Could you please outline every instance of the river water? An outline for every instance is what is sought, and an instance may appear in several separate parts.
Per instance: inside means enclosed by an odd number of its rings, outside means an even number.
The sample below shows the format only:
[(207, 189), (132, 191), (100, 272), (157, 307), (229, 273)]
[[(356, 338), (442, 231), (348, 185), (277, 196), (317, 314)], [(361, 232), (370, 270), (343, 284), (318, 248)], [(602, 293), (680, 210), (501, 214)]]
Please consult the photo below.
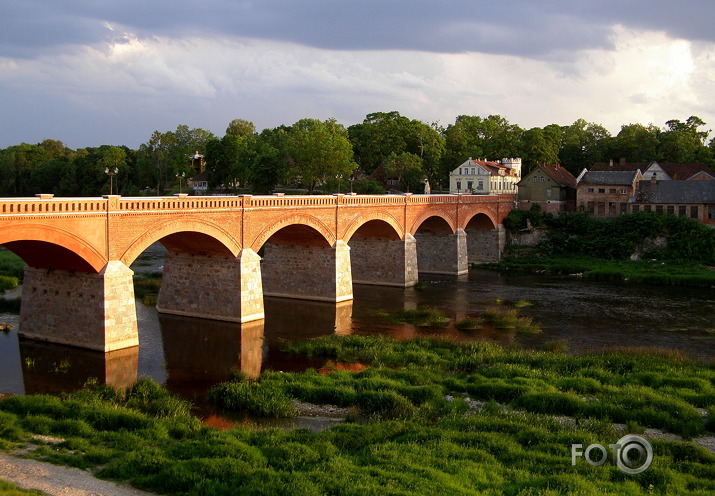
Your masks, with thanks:
[[(401, 338), (431, 334), (447, 335), (462, 340), (488, 340), (535, 349), (557, 340), (570, 352), (621, 346), (666, 348), (706, 361), (715, 360), (715, 289), (699, 289), (585, 281), (574, 278), (538, 277), (474, 269), (464, 276), (420, 275), (421, 288), (395, 288), (358, 285), (354, 286), (354, 300), (339, 305), (275, 298), (265, 298), (265, 321), (243, 325), (209, 320), (163, 315), (137, 301), (140, 347), (106, 354), (17, 338), (17, 315), (0, 315), (0, 320), (15, 325), (14, 329), (0, 335), (0, 393), (23, 394), (66, 391), (80, 387), (89, 379), (121, 386), (130, 384), (139, 376), (149, 376), (184, 397), (201, 403), (207, 388), (228, 378), (231, 371), (240, 369), (252, 376), (263, 370), (302, 370), (308, 367), (320, 368), (324, 363), (280, 352), (283, 340), (301, 340), (328, 334), (383, 334)], [(462, 332), (450, 325), (445, 329), (424, 329), (404, 324), (390, 324), (377, 314), (427, 306), (442, 308), (454, 320), (476, 315), (489, 308), (511, 309), (521, 299), (532, 304), (518, 310), (520, 315), (533, 318), (544, 331), (534, 335), (494, 329)], [(149, 249), (132, 267), (137, 273), (161, 270), (162, 251)]]

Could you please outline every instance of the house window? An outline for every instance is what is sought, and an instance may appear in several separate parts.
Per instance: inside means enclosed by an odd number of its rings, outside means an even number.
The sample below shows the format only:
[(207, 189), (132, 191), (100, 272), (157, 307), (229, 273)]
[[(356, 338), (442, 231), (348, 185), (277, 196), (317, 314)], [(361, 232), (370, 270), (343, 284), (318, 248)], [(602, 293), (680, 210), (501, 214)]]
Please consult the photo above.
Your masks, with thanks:
[(708, 207), (708, 219), (715, 219), (715, 205), (712, 205)]
[(610, 188), (609, 191), (610, 194), (615, 194), (616, 192), (616, 188)]
[(633, 205), (632, 207), (632, 211), (633, 213), (641, 211), (640, 210), (640, 206), (638, 205)]
[(656, 214), (662, 215), (663, 213), (663, 205), (657, 205), (656, 204), (655, 209)]
[(475, 175), (476, 171), (475, 168), (472, 168), (471, 170), (471, 174), (474, 175)]
[(532, 179), (533, 182), (537, 182), (538, 179), (537, 176), (533, 176)]
[(698, 210), (699, 212), (698, 206), (691, 206), (690, 209), (690, 218), (693, 219), (697, 219), (698, 217)]
[(587, 202), (587, 211), (588, 211), (592, 213), (594, 212), (594, 202)]
[(547, 188), (546, 191), (546, 196), (547, 198), (551, 198), (552, 196), (552, 190), (551, 188)]
[(620, 205), (620, 214), (622, 215), (627, 213), (627, 203), (623, 202), (622, 202), (618, 205)]
[(666, 209), (667, 214), (670, 215), (674, 215), (675, 213), (675, 207), (672, 205), (668, 205)]
[(483, 180), (479, 180), (478, 182), (478, 186), (477, 189), (479, 190), (483, 190)]
[(685, 217), (686, 215), (686, 206), (682, 205), (678, 206), (678, 216), (681, 217)]
[(473, 181), (468, 181), (467, 184), (467, 188), (470, 192), (473, 188)]
[(456, 183), (456, 188), (458, 191), (461, 190), (461, 181), (458, 180)]
[(611, 216), (615, 216), (616, 214), (616, 203), (614, 202), (609, 202), (608, 207), (609, 215)]
[(459, 168), (459, 175), (462, 175), (462, 168)]
[(597, 206), (598, 212), (597, 212), (599, 216), (605, 216), (606, 206), (605, 202), (598, 202)]
[(620, 188), (620, 193), (623, 194), (628, 194), (628, 190), (626, 188), (622, 188), (621, 190)]
[(589, 188), (587, 189), (588, 193), (594, 193), (594, 188)]
[(605, 188), (599, 188), (598, 191), (598, 193), (603, 194), (605, 193)]

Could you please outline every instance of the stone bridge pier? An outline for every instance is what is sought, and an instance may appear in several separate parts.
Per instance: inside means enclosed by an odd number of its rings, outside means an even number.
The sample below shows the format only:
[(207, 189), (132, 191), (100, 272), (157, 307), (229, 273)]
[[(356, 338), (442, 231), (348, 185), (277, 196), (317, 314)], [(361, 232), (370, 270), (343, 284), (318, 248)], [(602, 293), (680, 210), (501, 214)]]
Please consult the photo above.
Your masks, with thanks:
[(97, 274), (49, 268), (25, 267), (20, 322), (21, 335), (27, 338), (54, 342), (107, 352), (138, 345), (137, 321), (132, 277), (134, 272), (120, 261), (111, 261)]
[(458, 275), (466, 274), (468, 270), (467, 253), (467, 239), (465, 231), (459, 227), (454, 233), (449, 225), (441, 218), (433, 217), (425, 221), (415, 235), (417, 246), (417, 258), (419, 271), (424, 273)]
[(183, 253), (169, 253), (165, 254), (163, 277), (157, 301), (157, 310), (161, 313), (235, 322), (247, 322), (264, 318), (263, 295), (261, 276), (260, 257), (251, 249), (243, 249), (237, 257), (224, 257), (206, 256)]

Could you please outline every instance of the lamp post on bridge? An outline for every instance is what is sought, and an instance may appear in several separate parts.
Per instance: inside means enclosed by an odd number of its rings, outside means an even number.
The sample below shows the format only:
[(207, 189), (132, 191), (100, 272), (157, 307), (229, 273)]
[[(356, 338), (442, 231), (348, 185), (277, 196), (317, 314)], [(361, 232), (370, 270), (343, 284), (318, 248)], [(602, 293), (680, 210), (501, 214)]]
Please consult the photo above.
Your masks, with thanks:
[(182, 194), (182, 182), (185, 178), (185, 172), (183, 172), (180, 174), (177, 173), (176, 176), (179, 180), (180, 189), (179, 194)]
[(113, 177), (119, 173), (117, 166), (110, 170), (107, 166), (104, 171), (106, 175), (110, 176), (110, 193), (109, 191), (110, 197), (113, 193)]
[(335, 176), (338, 182), (338, 188), (337, 193), (340, 194), (340, 184), (343, 177), (343, 175), (337, 175)]

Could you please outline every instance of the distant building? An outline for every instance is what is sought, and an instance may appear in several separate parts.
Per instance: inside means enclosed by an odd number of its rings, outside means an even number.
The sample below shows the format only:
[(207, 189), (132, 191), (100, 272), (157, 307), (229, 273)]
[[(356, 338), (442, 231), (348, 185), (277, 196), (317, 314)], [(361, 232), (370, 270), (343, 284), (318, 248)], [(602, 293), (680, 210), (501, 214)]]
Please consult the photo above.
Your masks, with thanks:
[(690, 180), (686, 181), (674, 180), (658, 180), (653, 176), (649, 181), (639, 181), (634, 201), (630, 206), (630, 213), (644, 211), (690, 218), (699, 222), (715, 226), (715, 181)]
[(584, 169), (577, 179), (577, 210), (590, 212), (596, 217), (614, 217), (628, 212), (628, 203), (633, 201), (638, 183), (642, 178), (641, 170), (631, 171), (588, 171)]
[(476, 160), (470, 158), (450, 173), (450, 193), (496, 194), (505, 193), (517, 194), (517, 184), (521, 178), (521, 158), (504, 158), (500, 161)]
[(187, 186), (193, 190), (195, 194), (201, 194), (205, 193), (208, 189), (208, 170), (204, 170), (187, 181)]
[(607, 163), (597, 163), (589, 170), (594, 171), (631, 171), (642, 170), (642, 175), (644, 180), (649, 180), (654, 176), (658, 181), (671, 180), (715, 180), (715, 173), (703, 163), (683, 163), (661, 162), (654, 161), (650, 162), (639, 162), (629, 163), (623, 158), (617, 163), (612, 160)]
[(549, 165), (543, 164), (535, 168), (517, 183), (519, 208), (526, 210), (530, 209), (532, 205), (536, 203), (540, 205), (543, 211), (556, 214), (562, 211), (575, 211), (577, 183), (576, 179), (569, 171), (557, 164)]

